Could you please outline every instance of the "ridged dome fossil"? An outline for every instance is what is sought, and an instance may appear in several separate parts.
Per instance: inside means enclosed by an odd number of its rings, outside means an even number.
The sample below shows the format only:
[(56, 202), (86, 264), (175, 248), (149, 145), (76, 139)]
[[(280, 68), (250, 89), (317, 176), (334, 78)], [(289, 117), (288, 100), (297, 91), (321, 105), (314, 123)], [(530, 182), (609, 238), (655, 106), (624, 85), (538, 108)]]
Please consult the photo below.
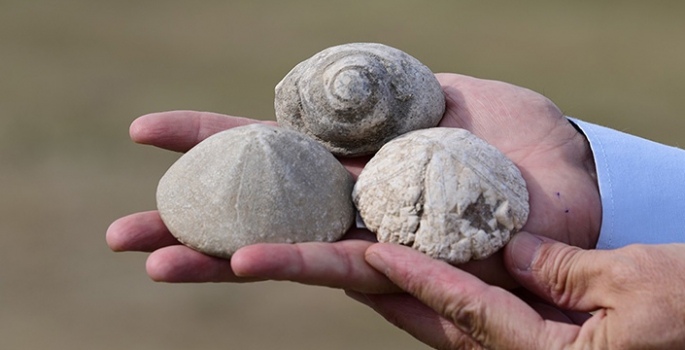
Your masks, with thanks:
[(484, 259), (505, 245), (512, 234), (519, 231), (526, 221), (529, 213), (528, 194), (525, 183), (517, 167), (497, 149), (465, 130), (453, 128), (433, 128), (414, 131), (390, 141), (371, 159), (359, 176), (353, 192), (354, 201), (367, 227), (377, 234), (378, 241), (405, 244), (436, 258), (455, 264), (463, 263), (472, 259)]
[(201, 252), (220, 257), (229, 257), (240, 247), (256, 243), (288, 243), (310, 241), (335, 241), (342, 237), (354, 221), (354, 209), (351, 199), (353, 181), (349, 173), (323, 146), (301, 133), (271, 126), (255, 124), (232, 129), (213, 135), (193, 148), (174, 163), (160, 181), (157, 190), (157, 205), (163, 221), (173, 235), (181, 242)]
[(322, 143), (335, 155), (356, 156), (375, 153), (386, 141), (412, 130), (437, 126), (445, 110), (445, 100), (440, 84), (430, 69), (413, 57), (402, 51), (385, 45), (373, 43), (353, 43), (328, 48), (297, 65), (277, 85), (275, 91), (275, 110), (279, 125), (302, 132)]

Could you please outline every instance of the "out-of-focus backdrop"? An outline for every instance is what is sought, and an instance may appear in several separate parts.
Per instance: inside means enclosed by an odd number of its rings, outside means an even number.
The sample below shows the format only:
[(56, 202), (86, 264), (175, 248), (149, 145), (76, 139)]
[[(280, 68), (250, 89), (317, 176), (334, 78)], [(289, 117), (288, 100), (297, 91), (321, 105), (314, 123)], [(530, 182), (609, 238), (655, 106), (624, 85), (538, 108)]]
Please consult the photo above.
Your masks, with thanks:
[(135, 117), (151, 112), (178, 109), (204, 110), (263, 119), (273, 119), (273, 87), (298, 62), (331, 45), (361, 41), (380, 42), (405, 50), (437, 72), (454, 72), (510, 82), (544, 93), (570, 115), (673, 145), (684, 144), (685, 121), (682, 104), (685, 88), (685, 1), (577, 1), (565, 3), (544, 1), (295, 1), (21, 1), (1, 0), (0, 9), (0, 349), (422, 349), (426, 347), (336, 290), (285, 283), (172, 285), (153, 283), (144, 272), (145, 253), (110, 253), (103, 237), (110, 222), (125, 214), (154, 208), (155, 183), (178, 154), (134, 144), (128, 140), (128, 126)]

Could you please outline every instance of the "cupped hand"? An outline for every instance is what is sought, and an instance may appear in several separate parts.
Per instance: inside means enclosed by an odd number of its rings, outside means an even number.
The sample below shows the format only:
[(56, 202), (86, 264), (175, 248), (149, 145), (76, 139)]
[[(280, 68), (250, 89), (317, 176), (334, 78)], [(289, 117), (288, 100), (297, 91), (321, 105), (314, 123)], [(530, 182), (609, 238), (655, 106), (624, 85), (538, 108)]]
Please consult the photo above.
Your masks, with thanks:
[(682, 348), (685, 344), (685, 298), (681, 295), (685, 285), (685, 278), (681, 272), (685, 270), (685, 244), (675, 244), (655, 246), (635, 245), (611, 251), (585, 250), (524, 232), (515, 236), (505, 249), (505, 264), (517, 281), (546, 301), (528, 303), (506, 290), (486, 284), (474, 276), (402, 246), (378, 243), (367, 250), (367, 261), (408, 293), (384, 295), (348, 293), (355, 299), (371, 307), (391, 322), (427, 344), (438, 349), (671, 349)]
[[(386, 278), (366, 264), (363, 257), (365, 249), (374, 241), (374, 236), (367, 230), (353, 228), (347, 232), (343, 240), (333, 243), (259, 244), (241, 248), (228, 260), (205, 255), (180, 244), (167, 229), (157, 211), (146, 211), (132, 214), (118, 219), (109, 226), (106, 237), (109, 247), (115, 251), (133, 251), (150, 252), (146, 265), (147, 273), (153, 280), (167, 282), (250, 282), (270, 279), (275, 280), (289, 280), (309, 284), (351, 289), (367, 292), (380, 292), (398, 290)], [(173, 111), (145, 115), (135, 120), (130, 127), (130, 134), (133, 141), (183, 153), (210, 136), (224, 130), (254, 123), (276, 124), (271, 121), (263, 121), (204, 112), (186, 111)], [(340, 159), (350, 173), (356, 177), (370, 157)]]
[[(547, 98), (530, 90), (505, 83), (452, 74), (437, 74), (447, 100), (446, 112), (439, 126), (465, 128), (501, 150), (519, 167), (528, 186), (531, 210), (524, 230), (543, 235), (584, 248), (593, 247), (598, 237), (601, 210), (592, 157), (587, 141), (566, 119), (558, 108)], [(334, 243), (259, 244), (239, 249), (229, 261), (207, 256), (179, 244), (167, 230), (156, 211), (133, 214), (115, 221), (107, 231), (107, 242), (114, 251), (151, 251), (147, 264), (147, 272), (154, 280), (173, 282), (201, 282), (214, 281), (239, 282), (265, 279), (288, 280), (370, 293), (397, 291), (397, 287), (364, 261), (364, 252), (372, 244), (373, 236), (366, 230), (352, 229), (342, 241)], [(176, 111), (147, 115), (135, 120), (130, 129), (132, 140), (183, 153), (207, 137), (222, 130), (252, 123), (274, 123), (202, 112)], [(513, 283), (504, 268), (501, 252), (487, 260), (468, 263), (460, 267), (488, 282), (511, 287)], [(358, 175), (369, 157), (340, 159), (353, 176)]]

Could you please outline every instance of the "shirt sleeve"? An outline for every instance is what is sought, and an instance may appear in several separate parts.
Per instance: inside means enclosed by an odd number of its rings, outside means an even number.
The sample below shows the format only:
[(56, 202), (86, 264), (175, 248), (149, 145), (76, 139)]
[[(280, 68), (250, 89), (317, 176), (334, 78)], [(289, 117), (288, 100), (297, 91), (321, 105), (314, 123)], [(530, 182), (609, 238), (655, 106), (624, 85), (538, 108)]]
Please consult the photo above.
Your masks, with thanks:
[(574, 119), (570, 119), (586, 136), (590, 144), (594, 157), (602, 206), (602, 220), (600, 234), (597, 249), (613, 249), (636, 243), (651, 244), (685, 242), (685, 183), (685, 151), (601, 126)]

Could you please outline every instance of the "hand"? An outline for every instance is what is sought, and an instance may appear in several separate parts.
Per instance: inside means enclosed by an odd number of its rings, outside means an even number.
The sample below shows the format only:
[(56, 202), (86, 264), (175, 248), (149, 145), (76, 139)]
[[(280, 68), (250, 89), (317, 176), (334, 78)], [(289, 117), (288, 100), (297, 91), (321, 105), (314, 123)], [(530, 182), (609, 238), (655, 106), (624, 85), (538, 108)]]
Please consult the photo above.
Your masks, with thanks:
[[(532, 233), (545, 234), (558, 240), (585, 248), (594, 247), (598, 236), (601, 217), (601, 209), (591, 152), (585, 138), (577, 132), (553, 103), (538, 93), (508, 84), (452, 74), (438, 74), (448, 104), (440, 126), (467, 129), (504, 152), (520, 169), (527, 183), (530, 196), (531, 212), (524, 229)], [(387, 292), (397, 288), (364, 262), (364, 252), (371, 242), (360, 240), (345, 240), (331, 244), (311, 243), (288, 245), (260, 244), (239, 249), (230, 261), (205, 256), (180, 245), (167, 231), (156, 212), (137, 213), (118, 220), (110, 226), (106, 237), (112, 250), (152, 251), (147, 264), (148, 274), (155, 280), (175, 282), (228, 281), (234, 282), (261, 279), (289, 280), (367, 292)], [(259, 121), (198, 112), (167, 112), (141, 117), (132, 124), (130, 132), (134, 141), (177, 151), (186, 151), (205, 138), (222, 130)], [(487, 260), (467, 263), (461, 267), (488, 282), (511, 287), (515, 285), (504, 269), (501, 252)], [(353, 176), (360, 172), (368, 158), (341, 159)], [(353, 230), (346, 238), (374, 239), (368, 232)]]
[[(406, 295), (367, 295), (352, 293), (354, 298), (370, 306), (393, 323), (428, 344), (439, 349), (474, 348), (501, 349), (667, 349), (682, 348), (685, 343), (685, 298), (682, 293), (685, 285), (685, 244), (674, 244), (657, 246), (635, 245), (612, 251), (584, 250), (523, 232), (514, 237), (505, 249), (506, 267), (519, 283), (560, 309), (569, 310), (565, 312), (537, 303), (532, 306), (505, 290), (485, 284), (474, 276), (405, 247), (378, 243), (367, 250), (367, 261), (416, 299)], [(576, 312), (596, 312), (587, 319)]]
[[(121, 218), (111, 224), (106, 235), (108, 246), (115, 251), (136, 251), (151, 252), (147, 262), (147, 271), (152, 280), (170, 282), (250, 282), (268, 279), (297, 281), (304, 283), (351, 289), (368, 292), (396, 291), (397, 287), (393, 285), (381, 274), (367, 265), (363, 258), (365, 249), (376, 239), (368, 230), (351, 229), (339, 243), (259, 244), (243, 248), (234, 254), (230, 261), (205, 255), (180, 244), (167, 229), (156, 210), (132, 214)], [(262, 121), (203, 112), (183, 111), (174, 111), (146, 115), (135, 120), (130, 128), (130, 135), (135, 142), (152, 145), (174, 151), (185, 152), (201, 141), (215, 133), (231, 128), (254, 123), (276, 124), (269, 121)], [(370, 157), (340, 160), (355, 178)]]

